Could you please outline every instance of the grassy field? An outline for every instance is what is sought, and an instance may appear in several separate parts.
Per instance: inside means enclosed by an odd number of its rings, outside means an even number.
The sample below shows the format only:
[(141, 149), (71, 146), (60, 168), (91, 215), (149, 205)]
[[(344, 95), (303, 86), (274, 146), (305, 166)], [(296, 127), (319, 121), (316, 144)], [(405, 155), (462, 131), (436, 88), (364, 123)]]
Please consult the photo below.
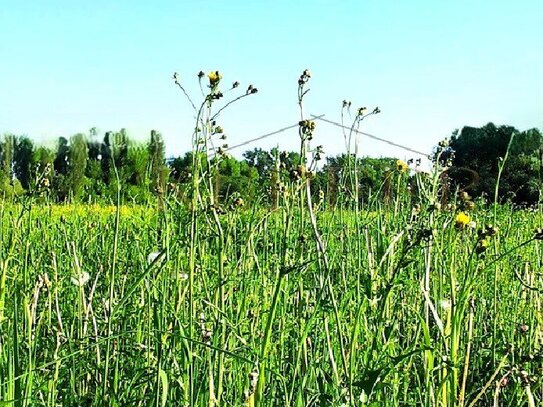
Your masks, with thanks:
[(399, 171), (395, 179), (397, 192), (388, 203), (375, 201), (363, 209), (327, 209), (325, 202), (308, 212), (299, 201), (305, 183), (294, 183), (285, 190), (279, 208), (272, 210), (227, 205), (215, 224), (212, 213), (192, 211), (172, 199), (159, 207), (124, 207), (1, 204), (0, 357), (0, 399), (4, 405), (157, 405), (277, 405), (294, 406), (317, 405), (533, 406), (542, 403), (542, 319), (541, 236), (533, 233), (543, 221), (540, 212), (515, 211), (505, 206), (459, 211), (467, 205), (459, 199), (442, 208), (426, 194), (415, 198), (407, 192), (407, 174)]
[[(308, 159), (309, 145), (316, 123), (304, 119), (302, 103), (310, 73), (305, 70), (298, 82), (300, 161), (293, 169), (276, 162), (274, 205), (244, 205), (242, 194), (221, 202), (213, 186), (214, 162), (207, 153), (220, 133), (212, 104), (221, 97), (219, 72), (209, 73), (209, 92), (197, 111), (190, 180), (182, 195), (160, 193), (156, 203), (148, 206), (55, 205), (29, 200), (20, 204), (0, 202), (0, 404), (20, 406), (414, 406), (534, 406), (543, 404), (542, 268), (543, 212), (474, 202), (465, 194), (448, 193), (442, 184), (444, 168), (436, 166), (431, 174), (409, 172), (401, 160), (388, 172), (380, 190), (362, 204), (359, 198), (356, 161), (348, 158), (331, 208), (329, 191), (310, 191), (315, 160)], [(380, 113), (378, 107), (369, 114), (359, 108), (352, 130), (368, 115)], [(351, 146), (352, 131), (344, 134), (346, 145)], [(257, 91), (251, 87), (238, 100)]]

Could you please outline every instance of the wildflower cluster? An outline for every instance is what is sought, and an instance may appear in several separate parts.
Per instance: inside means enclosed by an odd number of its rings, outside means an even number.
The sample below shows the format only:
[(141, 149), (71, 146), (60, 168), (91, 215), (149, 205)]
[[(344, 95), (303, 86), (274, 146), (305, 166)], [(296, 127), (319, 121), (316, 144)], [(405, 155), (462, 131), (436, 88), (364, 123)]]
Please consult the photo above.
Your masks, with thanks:
[(476, 247), (476, 253), (481, 254), (485, 252), (489, 246), (490, 238), (494, 236), (498, 233), (498, 228), (490, 224), (483, 227), (483, 228), (478, 231), (478, 239)]
[(406, 172), (409, 168), (407, 163), (402, 160), (398, 159), (396, 162), (396, 167), (399, 172), (402, 173)]
[(453, 164), (455, 156), (454, 150), (450, 147), (450, 139), (446, 138), (439, 142), (437, 147), (434, 150), (433, 161), (438, 162), (443, 166), (447, 168), (451, 167)]
[(420, 166), (422, 162), (421, 158), (417, 158), (416, 160), (411, 158), (407, 160), (407, 165), (410, 165), (415, 164), (416, 167), (418, 167)]
[(258, 381), (259, 374), (258, 367), (256, 367), (248, 374), (249, 384), (248, 389), (244, 390), (244, 394), (245, 399), (249, 404), (251, 399), (254, 395)]
[(301, 86), (302, 86), (308, 82), (311, 77), (311, 74), (309, 70), (307, 69), (305, 69), (298, 79), (298, 85)]
[(211, 345), (211, 341), (213, 333), (213, 330), (210, 326), (209, 328), (206, 322), (206, 318), (204, 313), (201, 313), (199, 317), (199, 321), (201, 330), (201, 340), (204, 344), (209, 345)]
[(308, 169), (305, 165), (301, 164), (290, 170), (290, 178), (292, 181), (303, 180), (308, 178), (312, 178), (313, 174), (311, 170)]
[(456, 215), (455, 220), (455, 227), (460, 230), (466, 228), (470, 224), (471, 220), (470, 216), (464, 212), (460, 212)]
[(231, 207), (232, 209), (236, 209), (241, 208), (245, 206), (245, 202), (240, 193), (235, 193), (230, 197)]
[(315, 122), (310, 120), (303, 120), (299, 122), (300, 130), (300, 135), (303, 139), (308, 140), (312, 140), (314, 130), (315, 130), (316, 126)]
[[(211, 71), (208, 75), (209, 83), (209, 87), (212, 88), (216, 87), (219, 83), (222, 78), (222, 75), (218, 72), (220, 71)], [(200, 72), (199, 76), (201, 77), (202, 72)]]
[(475, 208), (475, 204), (471, 197), (467, 192), (463, 191), (462, 191), (458, 193), (459, 203), (459, 208), (462, 210), (469, 211), (474, 209)]

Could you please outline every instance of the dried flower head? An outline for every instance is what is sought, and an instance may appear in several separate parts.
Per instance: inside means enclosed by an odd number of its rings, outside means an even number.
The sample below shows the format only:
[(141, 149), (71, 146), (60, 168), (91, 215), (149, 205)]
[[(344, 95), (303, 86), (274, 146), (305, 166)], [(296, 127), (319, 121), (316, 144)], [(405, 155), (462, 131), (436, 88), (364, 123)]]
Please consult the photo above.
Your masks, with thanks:
[(452, 304), (450, 300), (451, 299), (442, 299), (444, 300), (440, 300), (439, 304), (441, 308), (445, 311), (447, 311), (451, 309)]
[(468, 200), (464, 202), (464, 205), (463, 205), (466, 210), (473, 210), (475, 207), (475, 203), (473, 201), (469, 200)]
[(461, 201), (467, 201), (471, 199), (470, 195), (466, 192), (464, 191), (460, 191), (462, 192), (459, 192), (458, 196)]

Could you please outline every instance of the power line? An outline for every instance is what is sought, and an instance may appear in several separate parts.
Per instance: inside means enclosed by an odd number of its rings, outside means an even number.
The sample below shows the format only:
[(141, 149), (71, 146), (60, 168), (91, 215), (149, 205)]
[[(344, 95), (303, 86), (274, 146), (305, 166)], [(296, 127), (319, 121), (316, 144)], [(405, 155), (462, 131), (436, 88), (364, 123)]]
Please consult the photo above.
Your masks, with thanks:
[[(417, 154), (426, 158), (430, 157), (431, 155), (383, 138), (345, 126), (340, 123), (330, 120), (324, 118), (324, 114), (320, 115), (310, 115), (315, 120), (320, 120), (344, 129), (350, 130), (367, 137), (413, 153)], [(299, 123), (298, 123), (284, 127), (269, 133), (250, 139), (238, 144), (224, 148), (225, 151), (229, 151), (272, 136), (293, 128), (299, 127)], [(214, 150), (212, 147), (210, 151)]]
[(430, 155), (416, 150), (411, 148), (374, 135), (350, 128), (341, 124), (341, 123), (336, 122), (323, 118), (324, 115), (317, 116), (311, 115), (313, 119), (320, 120), (345, 129), (350, 130), (367, 137), (402, 149), (428, 158)]
[[(294, 128), (299, 127), (299, 123), (296, 123), (296, 124), (282, 128), (272, 132), (268, 133), (235, 145), (229, 147), (224, 150), (228, 151), (241, 147), (254, 142), (283, 132), (290, 129)], [(317, 119), (321, 119), (324, 117), (324, 113), (323, 115), (317, 116), (312, 116)]]

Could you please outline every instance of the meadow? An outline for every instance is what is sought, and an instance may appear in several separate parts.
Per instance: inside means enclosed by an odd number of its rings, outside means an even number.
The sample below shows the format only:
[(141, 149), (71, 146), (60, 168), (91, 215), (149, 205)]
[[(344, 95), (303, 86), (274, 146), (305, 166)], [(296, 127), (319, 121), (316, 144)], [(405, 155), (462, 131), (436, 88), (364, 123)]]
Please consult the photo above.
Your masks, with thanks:
[[(302, 103), (309, 74), (304, 72), (299, 81), (301, 163), (293, 170), (279, 168), (275, 205), (245, 205), (242, 194), (221, 201), (213, 191), (213, 161), (194, 159), (190, 187), (181, 195), (166, 192), (150, 205), (55, 204), (35, 199), (0, 203), (0, 404), (19, 406), (231, 406), (535, 406), (543, 403), (542, 358), (542, 212), (473, 200), (465, 193), (443, 192), (443, 168), (436, 164), (431, 173), (410, 173), (400, 160), (383, 181), (386, 199), (376, 190), (375, 197), (361, 204), (356, 192), (356, 161), (346, 163), (339, 195), (330, 206), (325, 190), (316, 201), (311, 192), (312, 169), (308, 151), (316, 124), (303, 117)], [(197, 129), (193, 136), (194, 153), (206, 152), (217, 131), (212, 111), (220, 80), (218, 72), (209, 74), (209, 92), (197, 112)]]
[[(1, 204), (2, 276), (0, 282), (0, 399), (7, 405), (97, 405), (443, 405), (537, 405), (541, 400), (541, 245), (533, 231), (541, 224), (541, 214), (502, 207), (473, 210), (469, 216), (478, 226), (457, 218), (454, 209), (443, 210), (424, 200), (413, 203), (409, 194), (400, 194), (391, 202), (361, 211), (320, 209), (316, 211), (318, 229), (327, 251), (321, 253), (314, 239), (310, 218), (289, 202), (274, 211), (233, 206), (220, 216), (222, 230), (221, 242), (205, 213), (192, 220), (187, 210), (160, 210), (152, 207), (38, 206)], [(192, 222), (197, 226), (194, 246), (190, 246)], [(405, 187), (406, 174), (398, 173), (399, 188)]]

